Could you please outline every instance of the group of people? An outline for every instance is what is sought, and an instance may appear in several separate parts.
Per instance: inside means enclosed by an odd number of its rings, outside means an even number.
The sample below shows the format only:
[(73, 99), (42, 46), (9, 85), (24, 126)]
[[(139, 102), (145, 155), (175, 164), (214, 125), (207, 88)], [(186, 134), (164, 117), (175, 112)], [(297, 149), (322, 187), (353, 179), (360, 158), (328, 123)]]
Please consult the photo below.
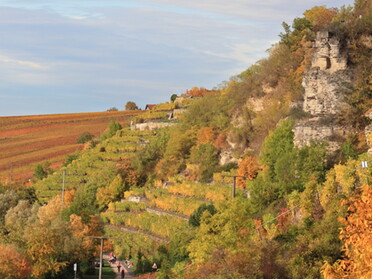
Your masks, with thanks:
[(111, 252), (109, 257), (111, 258), (108, 260), (109, 263), (114, 264), (115, 263), (117, 259), (115, 255)]
[[(111, 264), (115, 264), (113, 263), (117, 262), (117, 269), (119, 274), (120, 272), (121, 278), (125, 278), (125, 270), (124, 266), (121, 265), (120, 261), (117, 261), (117, 259), (115, 255), (111, 252), (109, 261)], [(156, 272), (158, 268), (156, 263), (154, 262), (152, 266), (152, 272)], [(126, 261), (125, 259), (125, 264), (129, 267), (133, 266), (133, 263), (127, 259)]]

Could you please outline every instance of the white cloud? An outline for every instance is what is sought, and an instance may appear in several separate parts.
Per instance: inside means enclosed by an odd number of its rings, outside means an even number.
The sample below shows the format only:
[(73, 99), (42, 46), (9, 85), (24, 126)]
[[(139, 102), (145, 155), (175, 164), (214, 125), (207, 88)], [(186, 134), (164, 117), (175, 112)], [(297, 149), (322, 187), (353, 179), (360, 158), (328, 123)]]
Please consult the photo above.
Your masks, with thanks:
[(47, 66), (40, 63), (34, 62), (33, 61), (21, 60), (8, 57), (9, 56), (0, 55), (0, 63), (4, 63), (9, 64), (22, 66), (24, 68), (29, 68), (34, 69), (43, 70), (47, 69)]

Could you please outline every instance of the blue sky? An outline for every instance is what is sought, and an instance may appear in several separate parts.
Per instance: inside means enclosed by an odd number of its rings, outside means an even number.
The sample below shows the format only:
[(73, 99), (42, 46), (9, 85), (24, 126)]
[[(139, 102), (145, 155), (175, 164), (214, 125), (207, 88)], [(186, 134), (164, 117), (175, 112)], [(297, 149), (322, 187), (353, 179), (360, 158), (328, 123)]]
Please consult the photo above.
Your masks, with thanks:
[(135, 101), (142, 109), (147, 104), (167, 102), (172, 94), (179, 94), (194, 86), (212, 88), (241, 72), (258, 60), (266, 56), (266, 50), (278, 40), (282, 22), (291, 23), (294, 18), (302, 16), (304, 11), (316, 5), (335, 7), (354, 4), (352, 0), (267, 0), (263, 1), (251, 0), (140, 0), (136, 1), (62, 0), (0, 0), (0, 116), (104, 111), (112, 107), (123, 109), (127, 101)]

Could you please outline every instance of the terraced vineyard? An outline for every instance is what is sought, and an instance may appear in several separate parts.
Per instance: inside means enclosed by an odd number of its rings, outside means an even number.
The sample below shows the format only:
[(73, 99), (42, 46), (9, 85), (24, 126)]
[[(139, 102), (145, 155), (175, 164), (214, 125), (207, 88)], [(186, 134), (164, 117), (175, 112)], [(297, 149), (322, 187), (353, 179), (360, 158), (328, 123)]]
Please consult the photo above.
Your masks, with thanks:
[[(101, 220), (104, 224), (105, 236), (111, 239), (115, 254), (121, 258), (131, 258), (135, 263), (136, 267), (146, 263), (159, 260), (161, 250), (173, 247), (173, 251), (181, 250), (180, 254), (187, 252), (184, 244), (179, 244), (180, 239), (190, 239), (194, 236), (195, 228), (189, 224), (190, 217), (203, 205), (213, 205), (217, 207), (230, 199), (230, 189), (229, 185), (221, 183), (206, 184), (188, 181), (184, 179), (161, 186), (148, 185), (141, 187), (135, 187), (131, 185), (124, 190), (114, 187), (123, 185), (121, 169), (125, 168), (143, 147), (149, 144), (156, 136), (153, 131), (131, 131), (127, 129), (117, 131), (116, 135), (103, 141), (96, 146), (87, 150), (79, 157), (44, 180), (34, 184), (40, 202), (46, 202), (56, 195), (60, 194), (63, 186), (66, 191), (75, 189), (74, 199), (79, 200), (79, 191), (84, 192), (85, 198), (87, 192), (91, 192), (93, 198), (104, 211), (100, 214)], [(90, 204), (85, 200), (81, 200), (80, 206), (82, 210)], [(108, 197), (114, 192), (118, 194), (110, 202)], [(237, 188), (237, 195), (243, 196), (243, 192)]]
[[(184, 234), (184, 237), (191, 237), (194, 232), (194, 228), (189, 225), (188, 218), (203, 204), (222, 203), (230, 198), (230, 189), (228, 185), (212, 184), (205, 184), (185, 181), (181, 183), (175, 183), (170, 186), (162, 187), (154, 187), (150, 186), (143, 188), (135, 188), (125, 194), (127, 199), (120, 202), (111, 203), (107, 211), (101, 214), (101, 218), (105, 224), (106, 235), (113, 239), (114, 247), (116, 254), (126, 258), (135, 255), (140, 251), (149, 262), (156, 261), (158, 256), (157, 252), (159, 247), (177, 245), (177, 235)], [(238, 189), (236, 194), (243, 195), (242, 191)]]
[(107, 184), (114, 180), (117, 174), (118, 169), (127, 161), (135, 155), (134, 150), (138, 150), (148, 141), (153, 137), (152, 133), (149, 131), (142, 132), (138, 131), (132, 131), (125, 129), (117, 133), (117, 135), (104, 141), (93, 148), (84, 152), (82, 156), (71, 162), (68, 166), (60, 168), (58, 171), (49, 176), (46, 180), (40, 181), (34, 185), (36, 190), (37, 195), (42, 202), (48, 201), (52, 197), (61, 192), (62, 186), (66, 190), (78, 189), (79, 187), (87, 185), (88, 186), (93, 185), (95, 189), (107, 186)]
[(128, 125), (131, 118), (144, 112), (140, 111), (118, 111), (116, 112), (106, 112), (88, 113), (66, 114), (45, 115), (10, 117), (0, 117), (0, 182), (12, 180), (24, 181), (31, 178), (36, 165), (41, 162), (49, 161), (52, 163), (51, 167), (56, 168), (60, 167), (67, 155), (82, 149), (83, 145), (77, 144), (77, 140), (83, 132), (88, 132), (98, 137), (107, 127), (110, 121), (117, 121), (124, 126)]

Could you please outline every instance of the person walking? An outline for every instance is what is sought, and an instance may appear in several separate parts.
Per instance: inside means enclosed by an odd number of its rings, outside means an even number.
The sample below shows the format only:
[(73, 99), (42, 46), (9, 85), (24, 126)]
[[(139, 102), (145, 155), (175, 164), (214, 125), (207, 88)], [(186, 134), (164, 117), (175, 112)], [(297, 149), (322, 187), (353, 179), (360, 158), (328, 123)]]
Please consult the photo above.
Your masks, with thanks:
[(126, 278), (125, 277), (125, 274), (124, 267), (122, 267), (121, 272), (120, 274), (122, 279)]
[(120, 272), (121, 266), (120, 262), (118, 260), (117, 266), (118, 272)]

